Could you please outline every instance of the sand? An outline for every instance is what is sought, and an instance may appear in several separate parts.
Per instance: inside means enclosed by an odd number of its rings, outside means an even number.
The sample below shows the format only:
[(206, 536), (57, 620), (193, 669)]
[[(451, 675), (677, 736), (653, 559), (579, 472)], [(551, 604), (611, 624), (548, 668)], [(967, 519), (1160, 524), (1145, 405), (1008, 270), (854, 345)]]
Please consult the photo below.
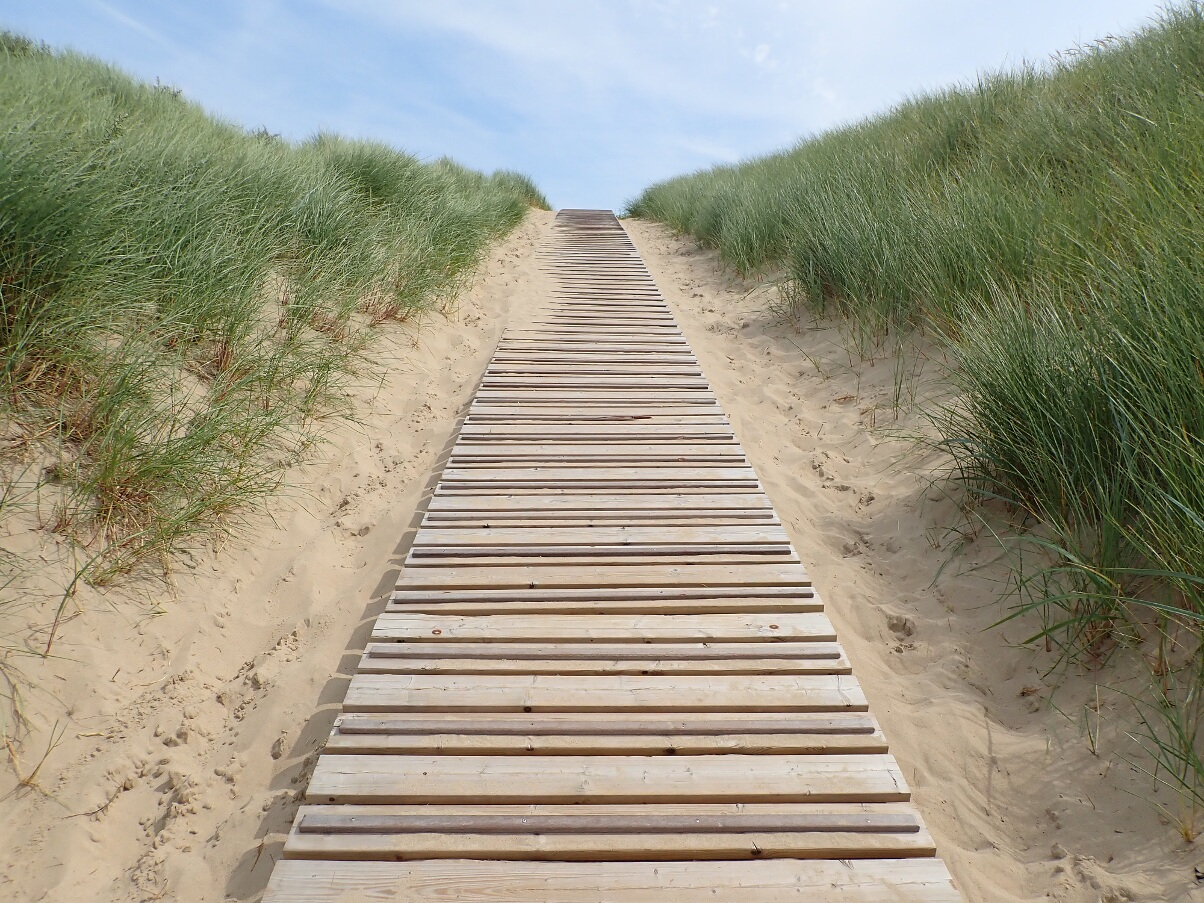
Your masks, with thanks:
[[(39, 901), (256, 900), (262, 891), (372, 621), (379, 613), (461, 415), (503, 328), (524, 322), (548, 288), (533, 254), (551, 215), (534, 213), (491, 257), (474, 287), (448, 312), (398, 330), (381, 347), (389, 366), (384, 382), (356, 390), (361, 423), (336, 429), (318, 461), (289, 475), (294, 491), (252, 516), (237, 537), (174, 562), (172, 591), (149, 579), (102, 593), (86, 587), (71, 602), (51, 659), (21, 659), (33, 731), (19, 751), (25, 776), (51, 747), (32, 787), (17, 787), (11, 768), (0, 777), (0, 842), (5, 850), (0, 899)], [(964, 519), (937, 479), (943, 461), (898, 438), (927, 430), (914, 402), (948, 393), (926, 347), (866, 364), (851, 358), (838, 328), (791, 326), (767, 311), (773, 289), (745, 284), (724, 272), (713, 256), (657, 226), (628, 221), (628, 229), (677, 316), (820, 591), (943, 855), (969, 901), (1204, 900), (1192, 869), (1203, 862), (1150, 800), (1176, 811), (1173, 797), (1131, 765), (1124, 701), (1094, 688), (1109, 673), (1070, 673), (1053, 691), (1047, 654), (1014, 646), (1035, 628), (1023, 621), (988, 630), (1003, 612), (996, 596), (1006, 573), (997, 543), (986, 537), (965, 539)], [(42, 543), (48, 568), (56, 566), (53, 538), (32, 531), (5, 544)], [(20, 615), (47, 624), (57, 605), (47, 602)]]

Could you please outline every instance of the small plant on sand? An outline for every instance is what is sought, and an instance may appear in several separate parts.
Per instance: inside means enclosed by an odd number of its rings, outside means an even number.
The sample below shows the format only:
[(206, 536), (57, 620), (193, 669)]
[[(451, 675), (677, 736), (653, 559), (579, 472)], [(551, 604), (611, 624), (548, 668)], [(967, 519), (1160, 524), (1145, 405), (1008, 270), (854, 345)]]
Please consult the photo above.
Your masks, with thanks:
[(1204, 810), (1204, 759), (1201, 755), (1202, 729), (1204, 725), (1204, 676), (1197, 665), (1178, 674), (1170, 673), (1154, 682), (1150, 698), (1134, 698), (1138, 725), (1129, 735), (1146, 751), (1151, 767), (1142, 767), (1152, 779), (1172, 790), (1177, 801), (1177, 808), (1159, 807), (1187, 843), (1193, 842), (1200, 835), (1200, 818)]

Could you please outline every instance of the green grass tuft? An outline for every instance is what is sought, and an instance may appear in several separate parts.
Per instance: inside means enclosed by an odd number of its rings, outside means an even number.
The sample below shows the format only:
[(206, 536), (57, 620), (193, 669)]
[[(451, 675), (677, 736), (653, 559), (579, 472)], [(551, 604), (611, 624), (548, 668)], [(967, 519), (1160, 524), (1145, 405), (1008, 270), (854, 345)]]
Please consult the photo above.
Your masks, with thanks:
[(1190, 617), (1204, 614), (1199, 589), (1204, 569), (1204, 221), (1204, 7), (1191, 3), (1167, 10), (1156, 24), (1129, 38), (1104, 41), (1064, 56), (1043, 69), (1032, 67), (981, 77), (976, 84), (914, 99), (875, 119), (822, 135), (784, 153), (654, 184), (629, 206), (629, 213), (660, 220), (710, 245), (743, 274), (774, 264), (786, 268), (786, 296), (796, 308), (844, 316), (870, 342), (893, 330), (932, 326), (948, 339), (962, 400), (936, 417), (964, 483), (984, 498), (1001, 499), (1044, 527), (1054, 570), (1029, 583), (1043, 601), (1063, 608), (1073, 645), (1097, 636), (1080, 628), (1094, 614), (1106, 629), (1132, 602), (1171, 603)]
[[(785, 297), (797, 310), (847, 317), (857, 338), (870, 347), (892, 331), (931, 327), (946, 339), (959, 400), (931, 413), (960, 480), (973, 495), (1011, 513), (1031, 554), (1016, 556), (1021, 611), (1040, 615), (1042, 637), (1071, 657), (1098, 658), (1121, 642), (1161, 643), (1166, 630), (1193, 637), (1189, 685), (1197, 686), (1204, 634), (1204, 181), (1204, 5), (1191, 2), (1168, 8), (1155, 23), (1131, 37), (1097, 42), (1049, 63), (981, 77), (976, 83), (911, 100), (884, 115), (819, 136), (778, 155), (689, 175), (652, 186), (630, 204), (628, 213), (661, 221), (710, 245), (743, 274), (777, 266), (785, 270)], [(1163, 701), (1156, 709), (1182, 721), (1181, 707)], [(1185, 767), (1199, 770), (1200, 755), (1182, 754)], [(1195, 807), (1203, 771), (1192, 778)]]
[(284, 467), (304, 455), (317, 437), (316, 421), (342, 412), (345, 384), (362, 366), (372, 327), (440, 303), (462, 288), (489, 246), (545, 200), (528, 178), (505, 171), (486, 177), (445, 160), (428, 164), (381, 144), (322, 135), (297, 146), (263, 130), (251, 133), (213, 118), (168, 86), (141, 84), (109, 65), (5, 32), (0, 38), (0, 362), (0, 417), (23, 437), (22, 454), (49, 458), (40, 483), (56, 505), (51, 525), (96, 555), (87, 577), (101, 583), (227, 522), (246, 503), (277, 489)]

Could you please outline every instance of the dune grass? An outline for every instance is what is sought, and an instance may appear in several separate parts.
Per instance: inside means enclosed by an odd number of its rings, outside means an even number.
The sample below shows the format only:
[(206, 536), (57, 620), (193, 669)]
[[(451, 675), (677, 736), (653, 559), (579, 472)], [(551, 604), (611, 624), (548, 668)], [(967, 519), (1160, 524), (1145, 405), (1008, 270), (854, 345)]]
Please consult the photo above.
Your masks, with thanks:
[(12, 468), (39, 457), (49, 463), (34, 474), (40, 498), (52, 501), (45, 525), (82, 546), (91, 562), (87, 578), (98, 583), (165, 556), (279, 486), (285, 468), (312, 448), (320, 419), (344, 413), (344, 386), (363, 364), (375, 327), (436, 304), (456, 294), (490, 245), (546, 201), (527, 177), (505, 171), (485, 177), (446, 160), (428, 164), (381, 144), (322, 135), (298, 145), (221, 122), (166, 86), (141, 84), (109, 65), (5, 33), (0, 38), (0, 420), (7, 424), (6, 455)]
[(1143, 717), (1152, 745), (1158, 722), (1181, 739), (1185, 704), (1199, 706), (1204, 607), (1204, 167), (1204, 6), (1190, 3), (1169, 8), (1143, 31), (1069, 52), (1048, 64), (983, 76), (975, 83), (911, 100), (881, 116), (819, 136), (781, 154), (657, 183), (630, 204), (628, 213), (665, 222), (715, 248), (741, 273), (781, 270), (785, 297), (796, 309), (847, 317), (856, 340), (871, 349), (887, 332), (932, 328), (946, 340), (959, 401), (930, 412), (963, 485), (978, 498), (1009, 510), (1033, 554), (1017, 557), (1020, 610), (1040, 613), (1045, 637), (1079, 660), (1104, 656), (1119, 643), (1153, 642), (1153, 668), (1162, 683), (1168, 668), (1185, 667), (1188, 690), (1160, 696), (1159, 717)]

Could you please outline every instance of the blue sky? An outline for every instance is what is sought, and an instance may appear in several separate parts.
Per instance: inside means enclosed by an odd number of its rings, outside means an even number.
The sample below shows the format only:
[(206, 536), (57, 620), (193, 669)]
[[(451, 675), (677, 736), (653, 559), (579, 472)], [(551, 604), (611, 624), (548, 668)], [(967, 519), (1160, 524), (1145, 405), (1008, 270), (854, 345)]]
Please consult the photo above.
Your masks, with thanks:
[(792, 2), (684, 2), (680, 0), (393, 0), (208, 0), (204, 3), (125, 0), (12, 0), (0, 14), (3, 27), (103, 58), (142, 78), (170, 83), (223, 118), (300, 140), (321, 129), (382, 140), (427, 159), (447, 155), (477, 169), (513, 168), (533, 175), (555, 206), (619, 207), (654, 180), (787, 147), (801, 137), (887, 109), (905, 97), (1024, 60), (1041, 61), (1076, 44), (1136, 29), (1149, 21), (1163, 4), (1141, 0), (796, 0)]

